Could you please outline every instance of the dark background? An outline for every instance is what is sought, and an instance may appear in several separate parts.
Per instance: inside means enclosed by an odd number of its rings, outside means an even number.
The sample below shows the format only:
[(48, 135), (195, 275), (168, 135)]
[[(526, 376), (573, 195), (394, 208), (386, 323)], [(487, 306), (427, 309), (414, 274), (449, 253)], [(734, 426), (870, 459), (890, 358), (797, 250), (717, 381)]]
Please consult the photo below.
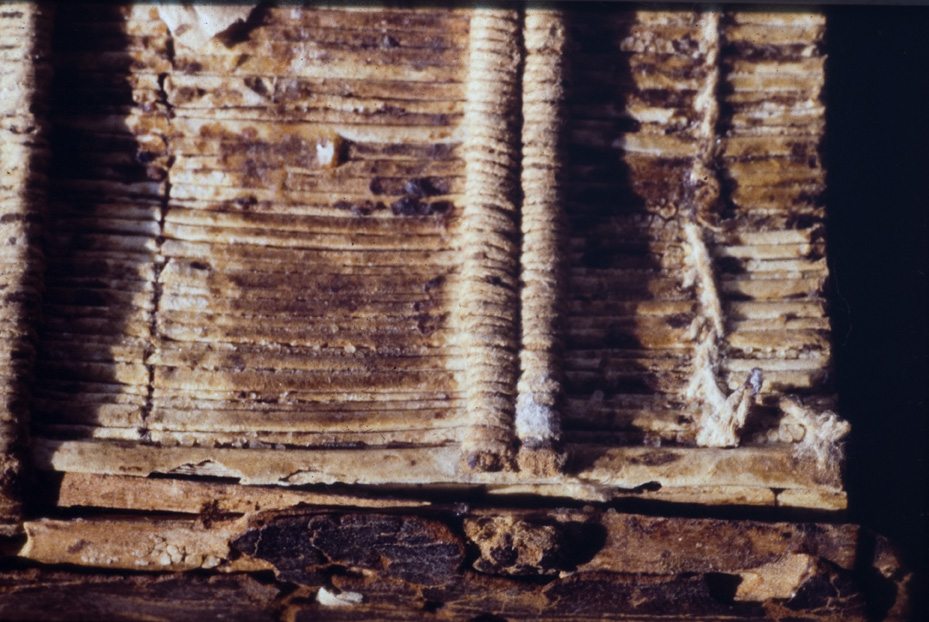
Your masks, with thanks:
[(929, 566), (929, 425), (927, 421), (927, 386), (929, 382), (927, 316), (927, 266), (929, 185), (929, 8), (836, 6), (827, 8), (827, 89), (826, 94), (827, 235), (831, 277), (831, 314), (834, 328), (836, 385), (841, 414), (854, 424), (848, 447), (849, 519), (888, 536), (899, 547), (910, 567), (919, 572), (913, 620), (928, 619), (925, 593), (929, 588), (926, 577)]

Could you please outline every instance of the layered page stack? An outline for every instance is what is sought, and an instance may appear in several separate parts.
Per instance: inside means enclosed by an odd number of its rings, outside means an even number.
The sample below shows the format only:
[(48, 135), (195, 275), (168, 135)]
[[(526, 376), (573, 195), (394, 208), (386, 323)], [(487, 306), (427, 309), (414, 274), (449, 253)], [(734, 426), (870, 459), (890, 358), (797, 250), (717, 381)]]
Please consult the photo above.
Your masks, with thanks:
[(4, 5), (0, 11), (0, 182), (0, 336), (0, 536), (20, 530), (25, 462), (28, 462), (29, 385), (34, 354), (35, 320), (38, 314), (42, 284), (41, 216), (45, 206), (49, 152), (46, 134), (41, 124), (49, 74), (48, 58), (33, 57), (33, 49), (47, 48), (51, 31), (49, 18), (38, 8), (27, 3)]
[[(150, 477), (229, 477), (240, 484), (480, 487), (492, 493), (532, 493), (599, 501), (631, 495), (687, 503), (844, 508), (840, 444), (848, 426), (831, 412), (829, 324), (826, 314), (821, 160), (824, 21), (820, 15), (726, 11), (543, 10), (259, 7), (105, 6), (59, 5), (52, 22), (25, 9), (30, 55), (48, 59), (55, 76), (42, 90), (24, 90), (14, 70), (38, 72), (42, 63), (5, 64), (0, 79), (16, 85), (22, 100), (2, 98), (4, 296), (14, 303), (2, 313), (4, 404), (31, 392), (31, 425), (19, 405), (3, 411), (3, 446), (30, 441), (32, 467), (63, 473), (68, 505), (100, 505), (115, 490), (128, 509), (151, 509)], [(7, 514), (15, 519), (17, 493), (0, 482)], [(30, 135), (15, 129), (36, 113), (42, 118)], [(41, 201), (25, 177), (44, 174)], [(42, 222), (41, 237), (18, 232)], [(4, 16), (0, 38), (15, 28)]]

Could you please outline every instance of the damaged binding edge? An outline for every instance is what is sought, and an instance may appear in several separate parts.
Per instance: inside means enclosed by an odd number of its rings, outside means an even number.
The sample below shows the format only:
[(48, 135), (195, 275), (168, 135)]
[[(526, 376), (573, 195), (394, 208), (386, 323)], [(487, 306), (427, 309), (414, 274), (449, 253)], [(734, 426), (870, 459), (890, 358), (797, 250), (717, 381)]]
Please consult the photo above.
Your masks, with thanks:
[[(696, 443), (702, 447), (737, 447), (751, 407), (763, 384), (762, 369), (753, 368), (744, 384), (727, 396), (723, 391), (719, 370), (721, 347), (725, 338), (725, 323), (707, 240), (710, 232), (718, 229), (707, 220), (711, 210), (719, 200), (720, 185), (713, 167), (721, 148), (717, 135), (719, 112), (718, 92), (719, 88), (720, 10), (708, 10), (703, 15), (702, 40), (707, 44), (705, 65), (712, 69), (694, 101), (695, 109), (704, 111), (697, 133), (701, 143), (687, 182), (691, 193), (691, 203), (687, 219), (682, 226), (685, 247), (689, 248), (690, 272), (685, 279), (685, 286), (696, 285), (699, 292), (699, 315), (693, 326), (693, 333), (699, 341), (695, 349), (692, 375), (684, 395), (702, 407), (698, 417)], [(835, 473), (844, 456), (840, 442), (850, 431), (850, 425), (829, 410), (819, 415), (790, 396), (779, 400), (779, 407), (784, 414), (776, 434), (778, 440), (795, 443), (794, 456), (799, 460), (812, 462), (821, 473)]]
[(704, 333), (695, 349), (692, 374), (684, 395), (702, 406), (698, 422), (696, 444), (702, 447), (737, 447), (740, 443), (740, 432), (744, 426), (750, 409), (763, 384), (763, 374), (761, 368), (753, 368), (743, 385), (727, 396), (720, 387), (719, 369), (720, 345), (725, 335), (719, 294), (716, 287), (708, 252), (701, 229), (694, 221), (688, 221), (683, 226), (686, 243), (690, 246), (692, 260), (694, 264), (692, 277), (699, 288), (701, 315), (695, 323), (696, 333)]
[(740, 443), (739, 433), (744, 426), (751, 406), (763, 382), (762, 372), (757, 367), (751, 371), (745, 383), (728, 396), (722, 391), (719, 369), (720, 349), (725, 337), (725, 326), (720, 295), (716, 284), (712, 262), (706, 239), (707, 231), (714, 227), (706, 220), (719, 199), (720, 185), (712, 166), (718, 156), (717, 125), (719, 118), (719, 104), (717, 96), (720, 78), (719, 62), (720, 40), (720, 11), (715, 8), (703, 12), (701, 39), (706, 46), (704, 63), (709, 69), (706, 80), (694, 99), (694, 109), (703, 111), (701, 122), (696, 131), (700, 144), (689, 177), (685, 182), (690, 192), (690, 205), (682, 228), (685, 247), (689, 249), (690, 271), (685, 278), (685, 287), (696, 285), (699, 295), (699, 314), (693, 325), (693, 333), (698, 340), (693, 359), (693, 371), (684, 395), (699, 406), (696, 441), (700, 447), (737, 447)]

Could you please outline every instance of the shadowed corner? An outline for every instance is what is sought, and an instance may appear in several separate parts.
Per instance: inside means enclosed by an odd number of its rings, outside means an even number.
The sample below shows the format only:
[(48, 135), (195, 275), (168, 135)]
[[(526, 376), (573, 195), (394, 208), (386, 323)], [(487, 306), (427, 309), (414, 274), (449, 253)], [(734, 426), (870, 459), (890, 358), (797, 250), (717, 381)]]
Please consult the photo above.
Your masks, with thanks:
[[(625, 134), (636, 131), (640, 124), (629, 115), (626, 106), (634, 85), (629, 55), (621, 52), (618, 43), (631, 34), (633, 21), (611, 19), (611, 10), (589, 5), (566, 10), (564, 169), (564, 275), (566, 293), (560, 328), (564, 339), (564, 392), (561, 421), (565, 441), (618, 445), (637, 445), (644, 441), (644, 431), (636, 428), (631, 417), (612, 406), (618, 396), (645, 396), (655, 392), (657, 379), (633, 354), (649, 347), (639, 336), (645, 332), (627, 308), (652, 295), (651, 279), (660, 277), (661, 264), (646, 240), (618, 240), (624, 221), (648, 217), (647, 198), (650, 189), (668, 195), (664, 180), (637, 178), (622, 145)], [(646, 277), (632, 280), (623, 277), (631, 270)]]
[(0, 536), (16, 536), (9, 540), (0, 537), (0, 548), (8, 555), (20, 542), (23, 514), (28, 511), (26, 496), (34, 486), (29, 457), (29, 406), (36, 348), (36, 319), (41, 301), (43, 261), (41, 248), (46, 198), (48, 151), (45, 97), (49, 78), (47, 39), (42, 36), (49, 24), (49, 7), (14, 5), (0, 15), (4, 58), (11, 59), (2, 67), (3, 99), (0, 103), (0, 159), (2, 166), (0, 185), (0, 230), (2, 237), (0, 289), (2, 324), (0, 332), (2, 351), (0, 377), (0, 501)]
[[(152, 352), (160, 266), (157, 255), (168, 192), (167, 170), (170, 166), (165, 137), (159, 134), (157, 122), (144, 127), (140, 114), (167, 115), (162, 76), (153, 76), (147, 89), (129, 80), (139, 43), (127, 32), (125, 8), (105, 5), (78, 7), (58, 5), (52, 26), (51, 61), (54, 74), (50, 89), (49, 132), (51, 153), (44, 249), (46, 261), (32, 407), (33, 435), (51, 438), (93, 437), (100, 427), (111, 427), (126, 440), (145, 438), (145, 419), (151, 408), (152, 368), (147, 359)], [(152, 42), (144, 52), (171, 60), (170, 38), (166, 49)], [(87, 61), (92, 56), (103, 60)]]

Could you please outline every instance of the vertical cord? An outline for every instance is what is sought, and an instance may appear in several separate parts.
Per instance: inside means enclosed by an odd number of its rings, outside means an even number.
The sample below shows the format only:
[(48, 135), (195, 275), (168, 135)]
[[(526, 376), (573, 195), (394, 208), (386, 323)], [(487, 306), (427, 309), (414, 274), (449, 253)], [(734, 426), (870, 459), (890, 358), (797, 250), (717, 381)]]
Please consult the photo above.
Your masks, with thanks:
[(710, 8), (701, 15), (702, 24), (700, 39), (705, 48), (704, 63), (708, 72), (706, 80), (694, 100), (694, 107), (701, 115), (701, 120), (695, 132), (699, 145), (689, 177), (686, 182), (690, 204), (685, 212), (687, 218), (682, 225), (683, 241), (691, 267), (684, 285), (695, 285), (698, 292), (698, 316), (693, 327), (697, 342), (693, 358), (691, 377), (684, 396), (698, 407), (696, 443), (700, 446), (719, 447), (739, 446), (739, 432), (744, 425), (751, 404), (762, 383), (761, 370), (753, 369), (747, 382), (728, 397), (723, 392), (719, 369), (720, 352), (725, 340), (725, 323), (707, 239), (713, 229), (708, 220), (720, 197), (720, 185), (713, 167), (718, 157), (717, 126), (719, 119), (718, 91), (720, 78), (719, 58), (720, 38), (720, 10)]
[(515, 197), (518, 189), (519, 143), (519, 14), (515, 10), (475, 9), (470, 24), (469, 72), (464, 123), (467, 136), (464, 149), (466, 161), (465, 206), (462, 221), (464, 262), (462, 268), (463, 285), (457, 320), (465, 339), (466, 353), (466, 374), (469, 427), (463, 443), (466, 465), (473, 471), (491, 471), (514, 468), (513, 454), (515, 441), (513, 426), (517, 369), (518, 257), (518, 223)]
[(559, 11), (528, 9), (525, 17), (524, 36), (526, 55), (523, 77), (522, 178), (523, 201), (521, 219), (522, 238), (521, 261), (521, 326), (520, 371), (515, 426), (521, 445), (518, 457), (520, 469), (538, 475), (555, 475), (560, 471), (564, 461), (557, 448), (560, 437), (558, 402), (562, 392), (562, 338), (559, 332), (560, 305), (564, 283), (559, 260), (563, 248), (561, 242), (563, 223), (562, 206), (560, 135), (563, 99), (563, 70), (565, 31), (563, 16)]

